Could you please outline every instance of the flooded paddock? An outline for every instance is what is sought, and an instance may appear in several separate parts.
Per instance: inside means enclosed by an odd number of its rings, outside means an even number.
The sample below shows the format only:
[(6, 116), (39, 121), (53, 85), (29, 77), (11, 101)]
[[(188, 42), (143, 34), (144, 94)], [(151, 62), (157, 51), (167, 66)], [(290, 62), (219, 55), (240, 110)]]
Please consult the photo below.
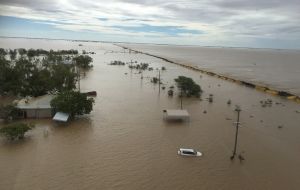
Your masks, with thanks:
[[(77, 42), (56, 40), (9, 39), (0, 39), (0, 46), (6, 48), (74, 49), (93, 51), (94, 66), (81, 80), (81, 91), (97, 91), (94, 108), (90, 115), (80, 117), (67, 124), (58, 124), (49, 119), (37, 120), (25, 120), (36, 124), (36, 128), (27, 134), (24, 140), (12, 142), (0, 138), (0, 189), (10, 190), (55, 189), (129, 189), (163, 189), (229, 189), (298, 189), (300, 185), (298, 178), (300, 174), (300, 124), (299, 104), (227, 81), (203, 74), (142, 54), (130, 54), (122, 49), (109, 43)], [(191, 77), (203, 88), (202, 100), (194, 98), (184, 98), (182, 107), (190, 113), (190, 122), (168, 123), (163, 120), (163, 109), (180, 108), (180, 100), (176, 91), (173, 97), (168, 97), (167, 90), (174, 84), (174, 78), (180, 75)], [(230, 160), (234, 143), (235, 128), (232, 123), (236, 120), (235, 104), (242, 107), (241, 118), (242, 126), (239, 131), (238, 154), (242, 153), (245, 158), (244, 162)], [(143, 72), (143, 77), (135, 70), (131, 70), (126, 66), (112, 66), (107, 64), (114, 60), (119, 60), (127, 62), (134, 61), (150, 63), (154, 70)], [(178, 148), (193, 148), (202, 152), (203, 157), (188, 158), (177, 155)], [(166, 71), (161, 72), (162, 83), (167, 88), (159, 91), (158, 86), (150, 82), (151, 77), (159, 76), (156, 68), (166, 67)], [(262, 108), (260, 100), (273, 99), (273, 106)], [(214, 101), (210, 104), (206, 99), (213, 93)], [(230, 98), (232, 102), (230, 106), (226, 103)], [(45, 129), (49, 131), (47, 135), (43, 134)]]

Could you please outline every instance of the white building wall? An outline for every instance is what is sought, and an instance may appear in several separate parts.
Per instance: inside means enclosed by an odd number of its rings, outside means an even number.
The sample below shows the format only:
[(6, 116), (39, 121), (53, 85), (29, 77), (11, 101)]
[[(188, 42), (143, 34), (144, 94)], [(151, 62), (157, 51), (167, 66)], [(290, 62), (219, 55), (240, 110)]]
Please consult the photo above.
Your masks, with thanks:
[(27, 118), (50, 118), (52, 117), (51, 110), (52, 109), (47, 108), (49, 109), (28, 109), (26, 110), (27, 116)]

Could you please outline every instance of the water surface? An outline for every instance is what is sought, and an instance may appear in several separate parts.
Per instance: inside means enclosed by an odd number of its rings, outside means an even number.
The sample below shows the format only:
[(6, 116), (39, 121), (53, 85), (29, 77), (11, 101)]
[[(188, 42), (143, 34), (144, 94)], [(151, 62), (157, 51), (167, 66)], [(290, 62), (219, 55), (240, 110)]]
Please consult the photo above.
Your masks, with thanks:
[[(0, 39), (0, 47), (13, 48), (73, 49), (94, 51), (94, 68), (85, 74), (81, 82), (82, 91), (94, 90), (98, 92), (93, 110), (90, 115), (81, 117), (65, 125), (60, 125), (50, 120), (25, 120), (36, 123), (37, 127), (27, 135), (24, 141), (10, 142), (0, 138), (0, 189), (10, 190), (57, 189), (71, 190), (98, 189), (144, 189), (148, 190), (163, 189), (229, 189), (299, 189), (300, 163), (300, 115), (295, 111), (300, 111), (299, 104), (275, 97), (232, 83), (198, 73), (145, 55), (124, 53), (122, 49), (111, 44), (86, 42), (82, 46), (78, 46), (79, 42), (56, 40)], [(174, 84), (174, 78), (180, 75), (192, 77), (203, 88), (202, 102), (198, 99), (184, 99), (183, 106), (192, 115), (189, 123), (167, 123), (162, 120), (162, 109), (179, 108), (180, 102), (176, 95), (172, 98), (167, 97), (167, 91), (161, 90), (159, 94), (158, 87), (150, 82), (150, 78), (158, 75), (158, 71), (147, 71), (143, 73), (144, 78), (136, 71), (130, 71), (127, 66), (112, 66), (106, 65), (113, 60), (148, 62), (155, 68), (165, 66), (167, 70), (161, 73), (164, 85), (168, 87)], [(232, 123), (236, 117), (234, 110), (235, 103), (242, 106), (241, 118), (242, 126), (239, 134), (238, 153), (242, 152), (246, 159), (242, 164), (238, 160), (230, 161), (234, 140), (235, 129)], [(185, 158), (177, 155), (177, 150), (182, 147), (196, 149), (204, 153), (202, 158)], [(262, 108), (259, 102), (268, 98), (280, 103), (271, 107)], [(214, 103), (209, 103), (206, 99), (210, 93), (214, 94)], [(49, 128), (49, 134), (46, 138), (43, 134), (44, 128)], [(231, 107), (226, 104), (228, 99), (232, 100)], [(283, 129), (278, 129), (278, 125), (283, 125)], [(118, 53), (107, 53), (113, 51)]]
[(285, 50), (267, 49), (233, 48), (209, 47), (187, 46), (158, 45), (142, 44), (125, 44), (130, 48), (156, 55), (161, 56), (180, 63), (194, 65), (206, 70), (229, 76), (234, 78), (243, 80), (273, 88), (279, 90), (286, 91), (300, 96), (300, 50)]

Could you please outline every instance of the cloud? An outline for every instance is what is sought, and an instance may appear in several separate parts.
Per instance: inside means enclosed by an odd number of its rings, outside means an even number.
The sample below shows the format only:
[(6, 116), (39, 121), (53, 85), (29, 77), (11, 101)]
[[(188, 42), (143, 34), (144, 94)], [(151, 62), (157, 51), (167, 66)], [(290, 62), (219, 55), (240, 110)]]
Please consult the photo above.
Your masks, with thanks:
[(254, 42), (261, 38), (268, 39), (292, 40), (300, 41), (300, 1), (298, 0), (231, 0), (172, 0), (168, 1), (162, 0), (101, 0), (101, 2), (93, 0), (54, 0), (50, 1), (46, 0), (2, 0), (0, 3), (0, 15), (27, 19), (48, 24), (58, 29), (73, 31), (88, 31), (97, 32), (103, 34), (146, 37), (147, 36), (159, 36), (164, 37), (167, 41), (171, 40), (185, 42), (190, 42), (192, 37), (192, 42), (200, 44), (204, 42), (213, 44), (218, 43), (233, 43), (242, 40), (247, 44), (252, 38)]

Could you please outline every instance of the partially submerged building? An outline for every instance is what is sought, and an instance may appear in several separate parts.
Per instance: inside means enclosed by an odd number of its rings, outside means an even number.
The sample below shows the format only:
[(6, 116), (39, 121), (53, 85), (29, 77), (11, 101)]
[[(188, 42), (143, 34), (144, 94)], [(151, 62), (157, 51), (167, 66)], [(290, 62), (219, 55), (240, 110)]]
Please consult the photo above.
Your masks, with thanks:
[(20, 109), (21, 110), (20, 117), (23, 118), (49, 118), (53, 117), (54, 113), (52, 109), (50, 104), (51, 100), (56, 96), (52, 95), (43, 95), (45, 96), (34, 97), (24, 98), (16, 102), (16, 107)]
[(170, 109), (162, 111), (164, 112), (164, 119), (169, 120), (189, 120), (190, 116), (188, 112), (186, 111), (188, 110), (181, 110)]
[(70, 114), (62, 112), (58, 112), (54, 115), (53, 119), (54, 121), (63, 122), (67, 122), (69, 120)]

